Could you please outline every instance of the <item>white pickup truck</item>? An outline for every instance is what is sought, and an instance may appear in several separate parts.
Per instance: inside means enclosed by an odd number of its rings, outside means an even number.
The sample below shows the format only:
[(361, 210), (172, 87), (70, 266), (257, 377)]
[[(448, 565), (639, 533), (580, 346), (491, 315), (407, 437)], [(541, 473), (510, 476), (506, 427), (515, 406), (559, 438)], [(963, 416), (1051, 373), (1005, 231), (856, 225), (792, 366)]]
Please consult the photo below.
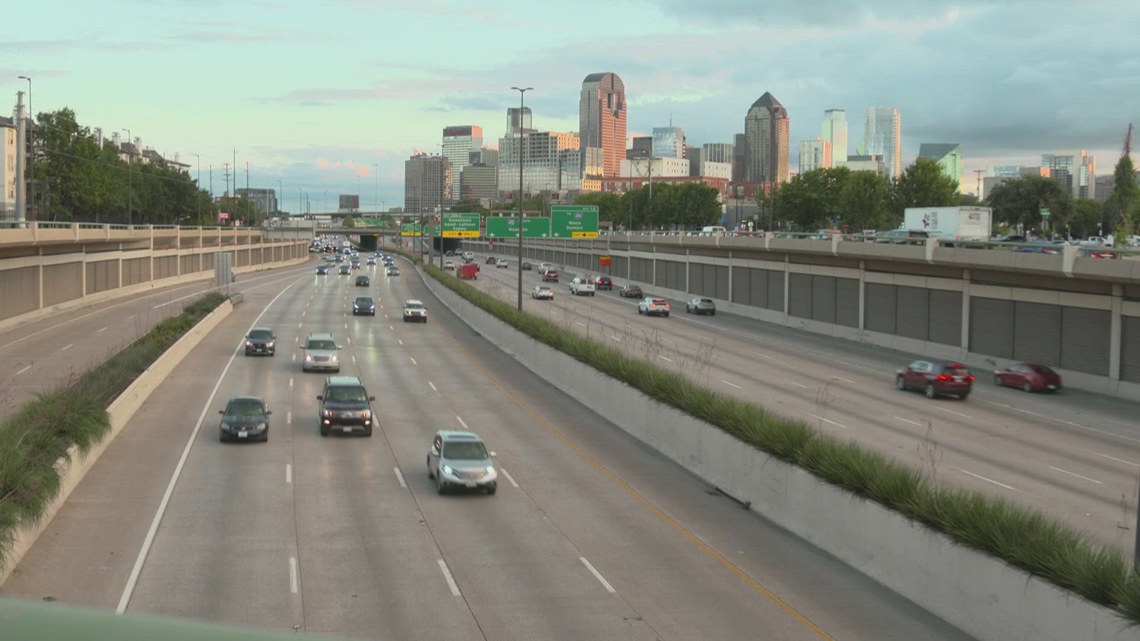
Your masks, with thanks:
[(587, 277), (576, 277), (569, 283), (569, 290), (572, 295), (584, 295), (595, 296), (596, 290), (593, 280)]

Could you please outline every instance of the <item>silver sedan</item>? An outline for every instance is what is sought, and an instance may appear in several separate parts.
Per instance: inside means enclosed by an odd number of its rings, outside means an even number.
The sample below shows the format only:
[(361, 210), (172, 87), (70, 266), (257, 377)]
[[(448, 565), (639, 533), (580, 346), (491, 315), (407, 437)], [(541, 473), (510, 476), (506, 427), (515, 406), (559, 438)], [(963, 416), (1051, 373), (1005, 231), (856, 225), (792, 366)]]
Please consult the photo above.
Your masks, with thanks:
[(716, 310), (715, 304), (712, 299), (701, 297), (696, 297), (689, 300), (686, 304), (686, 312), (693, 314), (701, 314), (716, 315)]

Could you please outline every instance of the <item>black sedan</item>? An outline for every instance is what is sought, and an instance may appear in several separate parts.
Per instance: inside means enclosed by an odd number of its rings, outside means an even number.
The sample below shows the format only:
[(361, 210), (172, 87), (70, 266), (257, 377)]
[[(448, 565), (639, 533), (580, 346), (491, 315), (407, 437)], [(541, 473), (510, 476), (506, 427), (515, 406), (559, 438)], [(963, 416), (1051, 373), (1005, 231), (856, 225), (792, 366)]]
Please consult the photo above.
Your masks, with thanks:
[(219, 428), (219, 439), (224, 442), (230, 440), (258, 440), (266, 442), (269, 436), (269, 416), (271, 412), (261, 398), (249, 396), (238, 396), (230, 399), (227, 404), (225, 409), (218, 411), (222, 416)]
[(275, 353), (275, 335), (271, 329), (260, 327), (256, 327), (251, 329), (245, 338), (244, 354), (247, 356), (258, 354), (273, 356)]
[(619, 288), (619, 296), (629, 298), (641, 298), (644, 296), (644, 292), (640, 286), (635, 284), (629, 284)]

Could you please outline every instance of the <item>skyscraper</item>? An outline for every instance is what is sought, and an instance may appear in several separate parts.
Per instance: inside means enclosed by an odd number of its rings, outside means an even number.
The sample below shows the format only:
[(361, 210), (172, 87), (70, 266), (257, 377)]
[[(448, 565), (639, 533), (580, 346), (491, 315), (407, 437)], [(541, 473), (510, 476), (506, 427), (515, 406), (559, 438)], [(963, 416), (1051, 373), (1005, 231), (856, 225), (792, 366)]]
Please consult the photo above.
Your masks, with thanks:
[(898, 108), (892, 107), (872, 107), (868, 109), (864, 136), (860, 149), (862, 154), (882, 156), (886, 169), (888, 178), (896, 179), (900, 177), (902, 172), (901, 155), (901, 118)]
[(528, 131), (532, 130), (532, 113), (530, 108), (525, 106), (521, 108), (512, 107), (507, 110), (508, 117), (507, 126), (507, 135), (517, 134), (520, 128)]
[(964, 162), (961, 146), (955, 143), (922, 143), (919, 148), (918, 157), (931, 159), (938, 162), (944, 175), (952, 179), (961, 186), (963, 178)]
[(404, 211), (411, 213), (429, 213), (442, 211), (449, 203), (446, 202), (447, 196), (451, 191), (453, 176), (449, 160), (443, 156), (430, 156), (420, 152), (405, 161), (405, 190)]
[[(444, 128), (442, 134), (442, 153), (451, 163), (453, 180), (460, 177), (463, 169), (470, 164), (470, 155), (472, 151), (478, 151), (483, 145), (483, 131), (480, 126), (472, 125), (464, 126), (449, 126)], [(452, 201), (458, 199), (458, 193), (447, 194), (447, 200)]]
[(822, 140), (831, 143), (832, 166), (841, 166), (847, 162), (848, 148), (848, 127), (844, 109), (827, 109), (825, 113), (821, 134)]
[(685, 136), (683, 130), (678, 127), (668, 126), (670, 127), (654, 127), (652, 131), (652, 156), (664, 158), (685, 158)]
[[(627, 124), (627, 112), (624, 84), (617, 74), (610, 72), (590, 74), (584, 78), (580, 98), (580, 120), (579, 129), (581, 156), (584, 162), (587, 157), (587, 148), (597, 148), (602, 150), (602, 176), (588, 176), (583, 172), (583, 190), (600, 190), (600, 178), (605, 177), (618, 177), (620, 170), (620, 164), (625, 155)], [(594, 180), (598, 181), (597, 185), (592, 184)]]
[(1041, 166), (1049, 169), (1051, 178), (1062, 186), (1074, 199), (1085, 198), (1095, 198), (1096, 194), (1095, 190), (1096, 156), (1088, 154), (1084, 149), (1052, 154), (1043, 154)]
[(745, 119), (745, 135), (747, 139), (746, 178), (747, 182), (767, 182), (782, 183), (788, 181), (789, 161), (789, 121), (786, 109), (767, 91), (750, 108)]
[(799, 173), (801, 174), (818, 169), (829, 168), (833, 166), (833, 157), (830, 142), (818, 137), (814, 139), (801, 141), (799, 145)]

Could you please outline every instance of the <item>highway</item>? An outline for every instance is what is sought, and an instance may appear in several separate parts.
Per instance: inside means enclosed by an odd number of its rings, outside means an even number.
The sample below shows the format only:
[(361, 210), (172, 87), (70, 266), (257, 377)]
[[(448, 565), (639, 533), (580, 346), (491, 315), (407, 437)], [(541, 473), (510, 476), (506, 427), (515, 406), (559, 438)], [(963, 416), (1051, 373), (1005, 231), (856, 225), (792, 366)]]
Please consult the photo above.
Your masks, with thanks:
[[(462, 639), (964, 639), (969, 638), (723, 496), (592, 412), (587, 399), (572, 399), (531, 374), (477, 335), (433, 299), (413, 268), (389, 279), (371, 266), (372, 286), (358, 289), (349, 277), (312, 275), (311, 267), (277, 270), (242, 289), (246, 299), (175, 371), (113, 443), (6, 584), (0, 594), (265, 628), (371, 639), (445, 638)], [(381, 428), (371, 438), (319, 437), (315, 412), (322, 374), (301, 374), (299, 341), (311, 331), (332, 331), (342, 345), (342, 373), (360, 376), (375, 397)], [(501, 476), (498, 494), (438, 495), (426, 474), (425, 457), (434, 430), (467, 428), (477, 431), (495, 452)], [(274, 412), (268, 444), (217, 442), (217, 414), (229, 395), (261, 394)], [(276, 328), (279, 352), (273, 358), (241, 356), (241, 337), (253, 324)], [(401, 304), (412, 297), (424, 300), (431, 316), (427, 324), (400, 322)], [(350, 316), (351, 298), (367, 292), (380, 301), (376, 318)], [(57, 332), (90, 332), (107, 319), (93, 318)], [(57, 342), (51, 331), (40, 342)]]
[[(974, 371), (978, 377), (969, 400), (927, 399), (919, 392), (900, 392), (894, 388), (894, 372), (918, 356), (764, 323), (720, 310), (715, 317), (686, 315), (684, 300), (672, 300), (672, 315), (667, 318), (638, 316), (636, 299), (619, 298), (616, 288), (625, 281), (617, 278), (614, 291), (600, 291), (594, 297), (569, 295), (568, 283), (576, 274), (571, 267), (562, 270), (554, 301), (532, 300), (528, 292), (541, 281), (537, 271), (524, 272), (524, 308), (636, 356), (680, 372), (717, 391), (747, 399), (786, 416), (802, 420), (835, 437), (854, 440), (921, 469), (939, 481), (979, 491), (1043, 511), (1090, 535), (1094, 541), (1131, 553), (1135, 538), (1137, 489), (1140, 478), (1140, 433), (1136, 403), (1068, 389), (1057, 395), (1033, 394), (993, 385), (991, 371)], [(506, 270), (483, 264), (487, 255), (479, 255), (480, 277), (471, 283), (513, 304), (516, 300), (517, 264), (512, 257)], [(641, 283), (648, 295), (654, 290)]]

